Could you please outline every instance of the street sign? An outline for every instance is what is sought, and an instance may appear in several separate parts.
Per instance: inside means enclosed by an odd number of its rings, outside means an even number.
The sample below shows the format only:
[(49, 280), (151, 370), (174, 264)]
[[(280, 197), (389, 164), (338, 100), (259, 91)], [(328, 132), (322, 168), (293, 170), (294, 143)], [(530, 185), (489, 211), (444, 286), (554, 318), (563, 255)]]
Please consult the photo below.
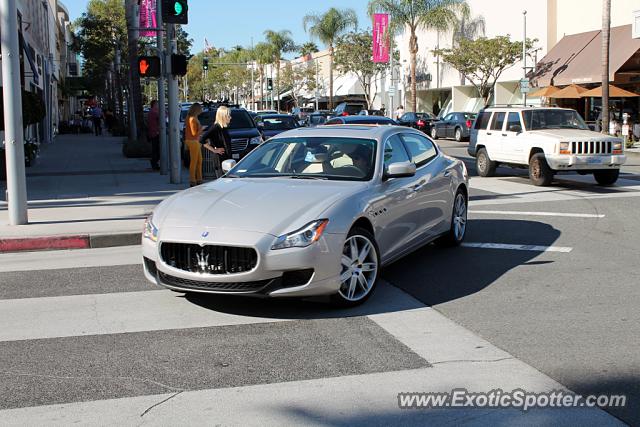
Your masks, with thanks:
[(521, 93), (529, 93), (530, 91), (529, 80), (528, 78), (524, 78), (520, 80), (520, 89)]
[(395, 86), (391, 86), (388, 88), (388, 92), (391, 93), (395, 93), (396, 89), (396, 87)]
[(139, 56), (138, 59), (138, 69), (140, 77), (159, 77), (161, 73), (160, 58), (156, 56)]

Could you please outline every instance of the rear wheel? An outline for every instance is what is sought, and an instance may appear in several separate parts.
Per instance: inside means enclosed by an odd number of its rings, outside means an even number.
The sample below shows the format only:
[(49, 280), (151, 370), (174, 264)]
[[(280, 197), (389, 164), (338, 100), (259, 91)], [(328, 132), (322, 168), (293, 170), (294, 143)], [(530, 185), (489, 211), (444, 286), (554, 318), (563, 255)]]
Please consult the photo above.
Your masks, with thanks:
[(449, 232), (438, 239), (437, 243), (443, 246), (459, 246), (464, 239), (466, 233), (467, 215), (468, 210), (467, 205), (467, 198), (463, 190), (459, 189), (456, 194), (454, 201), (452, 212), (451, 226)]
[(435, 126), (433, 126), (431, 130), (431, 136), (434, 140), (438, 139), (438, 135), (437, 130)]
[(529, 175), (530, 179), (534, 185), (539, 186), (546, 186), (550, 185), (553, 180), (554, 176), (554, 172), (549, 166), (543, 153), (535, 153), (531, 158), (529, 164)]
[(462, 132), (461, 128), (456, 128), (455, 133), (455, 139), (457, 142), (461, 142), (463, 138), (462, 137)]
[(476, 168), (479, 175), (483, 177), (490, 177), (494, 176), (497, 168), (497, 163), (493, 161), (489, 158), (488, 154), (485, 148), (481, 148), (477, 153), (476, 158)]
[(607, 186), (612, 185), (618, 180), (619, 176), (619, 168), (614, 170), (604, 170), (594, 171), (594, 177), (599, 185)]
[(379, 251), (373, 235), (367, 230), (360, 228), (354, 228), (349, 233), (343, 247), (343, 251), (341, 261), (342, 268), (340, 278), (341, 285), (339, 290), (336, 294), (332, 296), (332, 302), (337, 305), (350, 307), (361, 304), (369, 298), (377, 282), (379, 266)]

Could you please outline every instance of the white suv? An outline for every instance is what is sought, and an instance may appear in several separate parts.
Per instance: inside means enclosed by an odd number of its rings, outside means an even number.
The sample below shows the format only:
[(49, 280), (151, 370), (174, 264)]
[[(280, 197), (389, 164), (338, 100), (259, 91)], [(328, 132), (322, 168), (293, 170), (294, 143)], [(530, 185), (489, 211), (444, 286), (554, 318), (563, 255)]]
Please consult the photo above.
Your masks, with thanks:
[(496, 106), (486, 108), (480, 112), (471, 131), (468, 153), (475, 157), (478, 174), (484, 177), (494, 175), (497, 166), (501, 164), (517, 167), (528, 167), (531, 181), (536, 185), (542, 186), (549, 185), (557, 172), (574, 171), (584, 175), (592, 172), (599, 185), (612, 185), (617, 181), (621, 165), (625, 163), (624, 146), (622, 139), (604, 135), (590, 130), (575, 110), (550, 107), (534, 107), (516, 106), (500, 107)]

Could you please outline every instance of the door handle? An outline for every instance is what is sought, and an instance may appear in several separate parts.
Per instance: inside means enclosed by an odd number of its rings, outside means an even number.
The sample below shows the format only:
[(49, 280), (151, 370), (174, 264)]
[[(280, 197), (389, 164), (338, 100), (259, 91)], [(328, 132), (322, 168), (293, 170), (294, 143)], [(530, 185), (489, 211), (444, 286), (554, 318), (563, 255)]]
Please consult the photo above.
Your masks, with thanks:
[(505, 137), (509, 135), (505, 133), (502, 133), (502, 137), (503, 136)]
[(492, 135), (492, 132), (487, 132), (487, 135)]
[(444, 177), (450, 177), (451, 175), (451, 171), (450, 169), (446, 169), (444, 172)]
[(422, 180), (424, 181), (421, 181), (417, 184), (413, 186), (413, 191), (418, 191), (422, 189), (426, 183), (426, 180)]

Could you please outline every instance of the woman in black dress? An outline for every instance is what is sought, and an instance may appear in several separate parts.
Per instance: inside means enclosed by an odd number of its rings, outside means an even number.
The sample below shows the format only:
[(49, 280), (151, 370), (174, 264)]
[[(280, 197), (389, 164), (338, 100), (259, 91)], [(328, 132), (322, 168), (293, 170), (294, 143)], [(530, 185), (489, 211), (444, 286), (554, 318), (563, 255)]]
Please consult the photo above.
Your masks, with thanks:
[(219, 160), (216, 164), (216, 173), (217, 177), (220, 177), (222, 173), (218, 165), (224, 160), (231, 158), (232, 151), (231, 148), (231, 139), (228, 130), (229, 125), (231, 121), (231, 114), (229, 108), (225, 106), (220, 106), (217, 111), (214, 124), (208, 128), (206, 132), (201, 136), (200, 141), (204, 146), (207, 149), (213, 153)]

